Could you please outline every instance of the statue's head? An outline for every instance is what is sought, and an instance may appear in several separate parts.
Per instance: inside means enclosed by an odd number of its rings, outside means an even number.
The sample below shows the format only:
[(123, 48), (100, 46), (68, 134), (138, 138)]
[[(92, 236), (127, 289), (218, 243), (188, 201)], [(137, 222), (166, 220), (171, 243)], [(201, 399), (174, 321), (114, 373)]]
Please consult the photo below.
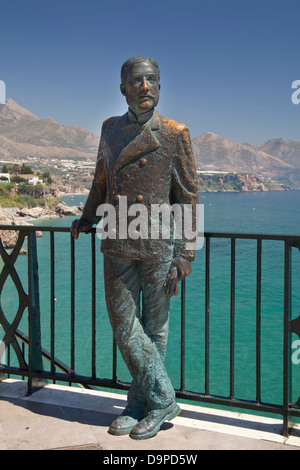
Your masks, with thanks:
[(159, 84), (160, 76), (158, 65), (154, 60), (143, 57), (135, 57), (127, 60), (123, 65), (121, 71), (121, 84), (120, 86), (121, 92), (126, 98), (127, 103), (132, 110), (138, 115), (157, 106), (159, 100), (160, 82)]

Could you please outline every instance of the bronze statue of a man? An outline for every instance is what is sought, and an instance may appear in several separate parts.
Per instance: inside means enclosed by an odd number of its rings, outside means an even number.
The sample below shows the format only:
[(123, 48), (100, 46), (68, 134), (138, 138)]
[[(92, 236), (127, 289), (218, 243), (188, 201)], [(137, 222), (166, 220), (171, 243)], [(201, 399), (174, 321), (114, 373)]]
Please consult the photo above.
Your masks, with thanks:
[[(104, 257), (104, 277), (107, 308), (115, 339), (132, 377), (132, 382), (128, 395), (128, 403), (122, 414), (114, 420), (109, 429), (110, 433), (116, 435), (129, 434), (132, 439), (146, 439), (156, 435), (164, 421), (174, 419), (181, 411), (175, 400), (175, 391), (167, 374), (164, 364), (167, 343), (170, 297), (177, 292), (177, 283), (191, 272), (191, 262), (196, 251), (188, 246), (184, 237), (174, 237), (174, 226), (168, 236), (162, 236), (165, 227), (160, 227), (158, 236), (145, 236), (137, 231), (134, 236), (124, 236), (124, 229), (121, 237), (118, 226), (111, 236), (102, 237), (101, 247)], [(134, 57), (124, 62), (121, 72), (121, 92), (126, 98), (129, 108), (125, 115), (107, 119), (103, 124), (94, 178), (81, 218), (74, 221), (70, 230), (77, 240), (80, 231), (87, 231), (100, 220), (96, 210), (103, 203), (111, 205), (116, 212), (118, 221), (126, 219), (128, 224), (133, 217), (129, 213), (121, 214), (121, 200), (126, 197), (127, 208), (138, 204), (143, 205), (151, 215), (150, 208), (177, 205), (192, 208), (193, 224), (198, 200), (196, 171), (188, 128), (183, 124), (159, 115), (155, 108), (159, 101), (160, 77), (158, 65), (154, 60), (143, 57)], [(175, 222), (171, 212), (170, 225)]]

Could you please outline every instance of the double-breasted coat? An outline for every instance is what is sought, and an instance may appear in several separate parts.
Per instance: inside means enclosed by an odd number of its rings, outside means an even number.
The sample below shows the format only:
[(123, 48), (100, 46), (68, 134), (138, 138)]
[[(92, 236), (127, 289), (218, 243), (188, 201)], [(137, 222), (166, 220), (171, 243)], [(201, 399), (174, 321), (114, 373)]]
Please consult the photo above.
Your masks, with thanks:
[[(180, 235), (174, 240), (173, 217), (171, 216), (171, 228), (170, 237), (162, 236), (162, 232), (157, 238), (152, 239), (151, 224), (151, 215), (153, 208), (166, 204), (168, 208), (174, 204), (189, 207), (190, 219), (184, 222), (193, 224), (193, 231), (196, 231), (197, 178), (189, 131), (185, 125), (176, 121), (162, 117), (155, 109), (152, 117), (141, 126), (134, 121), (130, 111), (122, 116), (109, 118), (103, 123), (93, 184), (83, 212), (83, 217), (95, 223), (99, 220), (96, 214), (98, 206), (105, 203), (113, 206), (116, 212), (116, 228), (102, 240), (101, 247), (102, 252), (114, 256), (135, 259), (171, 259), (177, 257), (183, 257), (192, 261), (194, 257), (194, 250), (188, 249), (182, 224)], [(128, 208), (136, 204), (142, 204), (147, 211), (148, 217), (148, 232), (136, 237), (130, 236), (119, 238), (120, 201), (124, 202), (121, 209), (124, 210), (125, 200)], [(135, 217), (127, 215), (127, 227)]]

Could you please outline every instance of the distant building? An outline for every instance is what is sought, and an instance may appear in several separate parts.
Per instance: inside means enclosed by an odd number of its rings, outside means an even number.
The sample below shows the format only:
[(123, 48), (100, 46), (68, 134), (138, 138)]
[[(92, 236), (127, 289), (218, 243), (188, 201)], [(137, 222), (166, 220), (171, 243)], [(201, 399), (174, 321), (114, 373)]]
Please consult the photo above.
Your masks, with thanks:
[(39, 176), (33, 175), (29, 175), (19, 174), (20, 177), (25, 179), (29, 182), (28, 183), (32, 185), (43, 184), (43, 180), (38, 177)]
[(229, 172), (229, 171), (210, 170), (200, 170), (198, 169), (196, 170), (197, 174), (210, 175), (216, 175), (220, 174), (224, 175), (229, 174), (236, 174), (236, 172), (232, 171)]
[(10, 181), (10, 174), (8, 173), (0, 173), (0, 183), (9, 183)]

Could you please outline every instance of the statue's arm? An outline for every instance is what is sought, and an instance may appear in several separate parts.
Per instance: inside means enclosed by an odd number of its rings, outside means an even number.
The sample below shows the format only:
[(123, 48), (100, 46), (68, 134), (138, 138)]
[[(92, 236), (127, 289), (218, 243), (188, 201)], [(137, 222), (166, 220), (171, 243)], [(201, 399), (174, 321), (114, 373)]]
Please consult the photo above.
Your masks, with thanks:
[[(191, 271), (191, 263), (195, 257), (196, 238), (191, 240), (185, 236), (184, 224), (189, 224), (189, 230), (197, 234), (197, 206), (198, 200), (197, 177), (189, 130), (184, 125), (177, 138), (177, 142), (175, 154), (173, 158), (172, 185), (171, 192), (171, 204), (180, 204), (182, 212), (182, 235), (179, 239), (175, 239), (173, 258), (168, 276), (166, 282), (166, 290), (168, 295), (177, 294), (177, 282), (185, 278)], [(186, 210), (183, 209), (186, 204)]]
[(96, 166), (91, 188), (83, 210), (81, 218), (72, 221), (71, 232), (75, 239), (77, 239), (80, 232), (88, 232), (94, 224), (98, 223), (100, 219), (96, 214), (98, 206), (105, 202), (107, 189), (106, 180), (105, 166), (103, 152), (104, 140), (103, 133), (103, 129), (102, 129), (97, 158)]

